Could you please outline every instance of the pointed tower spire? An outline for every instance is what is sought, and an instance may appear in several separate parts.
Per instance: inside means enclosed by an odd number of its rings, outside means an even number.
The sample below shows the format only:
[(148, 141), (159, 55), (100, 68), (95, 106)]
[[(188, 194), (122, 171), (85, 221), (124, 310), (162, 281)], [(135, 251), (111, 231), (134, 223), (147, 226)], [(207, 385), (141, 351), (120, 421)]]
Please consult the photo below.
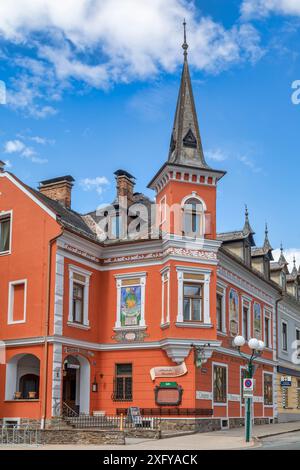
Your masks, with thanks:
[(266, 222), (265, 229), (265, 236), (264, 243), (263, 247), (266, 252), (269, 252), (273, 250), (273, 249), (270, 243), (268, 234), (269, 234), (268, 226)]
[(283, 266), (287, 266), (288, 264), (288, 263), (284, 255), (283, 249), (283, 245), (281, 241), (280, 250), (281, 253), (278, 261), (279, 264)]
[(291, 274), (293, 277), (297, 277), (298, 275), (298, 271), (296, 265), (296, 259), (294, 255), (293, 260), (293, 269), (291, 273)]
[(252, 229), (249, 220), (249, 214), (247, 205), (245, 205), (245, 221), (243, 231), (244, 234), (249, 234), (253, 235), (255, 233)]
[(185, 19), (183, 24), (184, 30), (184, 41), (182, 47), (183, 49), (184, 61), (178, 98), (170, 146), (168, 162), (191, 166), (197, 166), (201, 168), (209, 168), (204, 157), (197, 116), (187, 58), (187, 54), (188, 47), (186, 33), (186, 22)]

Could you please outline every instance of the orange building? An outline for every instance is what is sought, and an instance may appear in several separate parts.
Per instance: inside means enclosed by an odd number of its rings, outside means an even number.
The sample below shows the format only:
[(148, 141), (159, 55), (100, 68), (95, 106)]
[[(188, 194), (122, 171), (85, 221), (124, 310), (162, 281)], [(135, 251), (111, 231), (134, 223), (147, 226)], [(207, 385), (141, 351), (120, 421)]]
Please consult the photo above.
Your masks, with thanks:
[(38, 190), (30, 188), (0, 166), (0, 337), (5, 347), (6, 358), (0, 366), (0, 416), (4, 421), (37, 420), (44, 427), (54, 418), (69, 412), (91, 414), (98, 412), (115, 415), (133, 406), (139, 407), (144, 415), (159, 416), (175, 423), (183, 420), (196, 422), (199, 429), (216, 429), (243, 424), (244, 408), (241, 386), (246, 364), (231, 342), (237, 334), (263, 339), (267, 347), (256, 363), (255, 380), (254, 413), (256, 421), (268, 422), (274, 418), (276, 398), (273, 386), (276, 361), (276, 302), (280, 295), (279, 289), (270, 279), (271, 247), (267, 239), (263, 248), (257, 251), (247, 213), (242, 231), (222, 234), (216, 232), (216, 206), (217, 186), (225, 173), (208, 167), (203, 153), (187, 59), (187, 45), (184, 43), (184, 63), (168, 159), (148, 185), (155, 191), (155, 203), (142, 194), (134, 192), (135, 178), (124, 170), (116, 171), (117, 197), (109, 208), (84, 215), (79, 214), (71, 207), (72, 177), (67, 176), (41, 182)]

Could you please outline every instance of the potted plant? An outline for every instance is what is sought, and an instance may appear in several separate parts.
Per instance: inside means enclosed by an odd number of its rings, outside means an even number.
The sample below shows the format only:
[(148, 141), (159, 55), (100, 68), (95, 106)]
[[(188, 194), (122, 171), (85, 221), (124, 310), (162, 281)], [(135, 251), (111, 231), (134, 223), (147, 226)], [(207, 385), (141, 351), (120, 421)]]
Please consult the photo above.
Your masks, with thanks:
[(36, 397), (36, 392), (34, 391), (29, 391), (28, 393), (29, 399), (35, 399)]
[(16, 391), (15, 394), (15, 399), (21, 399), (22, 395), (23, 394), (19, 391)]

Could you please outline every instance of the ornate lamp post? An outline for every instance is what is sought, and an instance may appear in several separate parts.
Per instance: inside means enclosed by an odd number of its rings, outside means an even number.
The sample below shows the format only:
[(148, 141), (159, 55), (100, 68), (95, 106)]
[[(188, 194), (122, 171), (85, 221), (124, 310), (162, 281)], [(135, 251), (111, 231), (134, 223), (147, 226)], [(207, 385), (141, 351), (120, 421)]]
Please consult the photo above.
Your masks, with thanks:
[[(241, 348), (246, 344), (246, 339), (242, 336), (236, 336), (233, 341), (233, 345), (235, 346), (239, 353), (242, 358), (246, 360), (248, 365), (247, 372), (247, 378), (252, 379), (254, 374), (254, 370), (253, 365), (254, 360), (262, 355), (265, 346), (264, 342), (255, 338), (251, 338), (248, 342), (248, 346), (252, 351), (251, 356), (245, 354), (241, 352)], [(246, 399), (245, 428), (246, 442), (250, 442), (251, 438), (252, 422), (252, 398), (248, 397)]]

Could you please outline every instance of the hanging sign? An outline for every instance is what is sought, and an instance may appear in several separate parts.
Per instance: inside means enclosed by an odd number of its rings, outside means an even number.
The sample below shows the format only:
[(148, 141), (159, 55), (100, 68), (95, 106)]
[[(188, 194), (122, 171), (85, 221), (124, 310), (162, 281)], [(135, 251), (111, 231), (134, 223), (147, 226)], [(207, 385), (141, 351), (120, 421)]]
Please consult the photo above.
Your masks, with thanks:
[(163, 378), (173, 378), (182, 376), (186, 374), (187, 372), (187, 368), (185, 362), (184, 362), (177, 366), (167, 366), (155, 367), (150, 370), (150, 375), (152, 380), (154, 381), (156, 377)]

